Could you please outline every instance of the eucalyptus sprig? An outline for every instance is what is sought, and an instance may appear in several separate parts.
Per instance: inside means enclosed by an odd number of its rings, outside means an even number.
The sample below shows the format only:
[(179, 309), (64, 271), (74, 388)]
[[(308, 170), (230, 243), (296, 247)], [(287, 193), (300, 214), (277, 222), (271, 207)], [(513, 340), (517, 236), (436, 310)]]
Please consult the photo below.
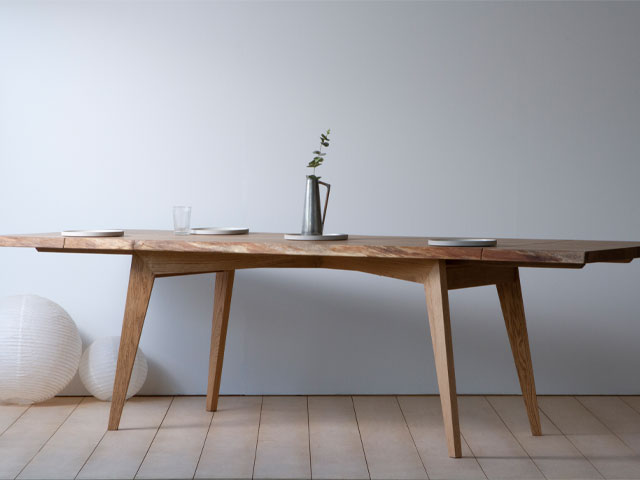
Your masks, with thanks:
[(313, 172), (312, 176), (316, 177), (315, 176), (315, 169), (323, 163), (324, 157), (327, 153), (322, 152), (322, 147), (329, 147), (329, 142), (330, 128), (324, 133), (320, 134), (320, 146), (318, 150), (312, 152), (315, 156), (312, 161), (311, 160), (307, 166), (309, 168), (313, 168)]

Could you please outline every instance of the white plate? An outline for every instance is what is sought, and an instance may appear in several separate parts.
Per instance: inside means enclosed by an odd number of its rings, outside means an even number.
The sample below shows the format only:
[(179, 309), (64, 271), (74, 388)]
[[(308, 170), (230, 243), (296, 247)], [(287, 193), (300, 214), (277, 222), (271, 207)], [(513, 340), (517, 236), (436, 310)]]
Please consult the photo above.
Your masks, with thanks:
[(233, 235), (246, 234), (249, 232), (249, 228), (239, 227), (203, 227), (199, 228), (195, 228), (191, 229), (191, 234), (202, 235)]
[(348, 240), (348, 234), (334, 234), (314, 235), (292, 234), (285, 234), (284, 237), (286, 240), (303, 241), (325, 241)]
[(456, 246), (479, 247), (489, 247), (496, 246), (497, 242), (497, 239), (479, 238), (442, 238), (438, 239), (428, 239), (428, 245), (433, 246)]
[(120, 237), (124, 235), (124, 230), (68, 230), (66, 231), (62, 231), (61, 235), (65, 237)]

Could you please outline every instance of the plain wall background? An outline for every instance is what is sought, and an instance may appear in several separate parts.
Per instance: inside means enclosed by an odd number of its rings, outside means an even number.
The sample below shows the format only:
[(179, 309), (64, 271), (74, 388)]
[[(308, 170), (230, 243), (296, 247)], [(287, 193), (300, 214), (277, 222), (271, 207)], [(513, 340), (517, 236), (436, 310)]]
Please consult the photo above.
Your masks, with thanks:
[[(449, 235), (640, 240), (640, 86), (640, 2), (554, 2), (372, 2), (45, 2), (5, 1), (0, 4), (0, 232), (9, 233), (84, 228), (171, 228), (171, 205), (193, 205), (193, 226), (247, 225), (254, 231), (297, 231), (300, 227), (305, 170), (320, 131), (331, 128), (333, 140), (320, 175), (333, 186), (326, 228), (329, 232), (392, 235)], [(437, 393), (423, 289), (418, 285), (351, 272), (267, 270), (237, 272), (221, 390), (226, 394)], [(539, 393), (639, 394), (640, 261), (627, 265), (591, 265), (582, 270), (523, 270), (522, 277), (537, 384)], [(25, 249), (0, 249), (0, 296), (34, 292), (60, 303), (76, 321), (86, 346), (100, 336), (119, 335), (128, 277), (129, 257), (47, 254)], [(213, 275), (157, 280), (140, 345), (150, 362), (146, 394), (194, 394), (206, 392)], [(519, 388), (494, 287), (450, 293), (458, 389), (463, 393), (516, 393)], [(84, 393), (77, 378), (65, 393)]]

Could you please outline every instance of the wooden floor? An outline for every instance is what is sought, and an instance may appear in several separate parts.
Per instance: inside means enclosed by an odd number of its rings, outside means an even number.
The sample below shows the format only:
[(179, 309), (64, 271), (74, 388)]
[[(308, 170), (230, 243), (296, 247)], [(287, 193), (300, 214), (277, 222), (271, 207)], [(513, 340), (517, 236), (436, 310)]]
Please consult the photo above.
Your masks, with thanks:
[(464, 459), (448, 459), (438, 396), (404, 396), (266, 397), (221, 397), (218, 413), (205, 412), (205, 397), (137, 397), (126, 403), (119, 432), (106, 432), (109, 403), (81, 397), (59, 397), (33, 407), (0, 406), (0, 478), (5, 479), (209, 478), (240, 479), (252, 478), (385, 479), (508, 479), (526, 478), (571, 479), (640, 479), (640, 397), (539, 397), (543, 437), (531, 437), (522, 398), (513, 396), (464, 396), (459, 398)]

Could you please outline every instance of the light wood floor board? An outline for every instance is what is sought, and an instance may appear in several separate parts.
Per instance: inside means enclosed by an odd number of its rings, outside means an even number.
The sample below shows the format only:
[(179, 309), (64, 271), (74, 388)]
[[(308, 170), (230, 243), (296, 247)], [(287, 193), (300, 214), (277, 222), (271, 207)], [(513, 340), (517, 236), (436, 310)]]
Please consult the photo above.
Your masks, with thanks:
[(640, 413), (640, 396), (622, 396), (624, 397), (620, 397), (624, 402), (631, 406), (635, 410)]
[[(640, 454), (640, 440), (636, 434), (624, 434), (624, 441), (638, 454)], [(617, 397), (622, 400), (637, 412), (640, 413), (640, 396), (624, 396), (622, 397)]]
[(444, 429), (440, 399), (436, 396), (399, 396), (398, 399), (405, 418), (430, 479), (449, 479), (454, 478), (462, 480), (486, 479), (486, 477), (463, 437), (461, 441), (463, 458), (449, 458), (446, 444), (443, 434)]
[(0, 436), (0, 479), (12, 479), (16, 477), (30, 460), (35, 456), (82, 400), (80, 397), (57, 397), (47, 401), (31, 407)]
[(29, 407), (28, 405), (0, 405), (0, 435), (14, 423)]
[[(532, 437), (527, 415), (524, 405), (522, 396), (518, 395), (504, 395), (502, 396), (486, 396), (486, 398), (516, 438), (528, 435)], [(540, 412), (541, 427), (543, 435), (561, 435), (560, 430), (551, 422), (547, 416)]]
[(619, 397), (588, 396), (584, 397), (579, 397), (579, 401), (592, 413), (613, 432), (619, 436), (636, 454), (640, 454), (640, 413), (635, 410), (627, 403)]
[(523, 406), (522, 396), (491, 396), (487, 398), (507, 426), (547, 479), (599, 479), (603, 478), (593, 466), (578, 450), (550, 421), (542, 412), (540, 415), (543, 437), (531, 435), (528, 418)]
[(592, 396), (582, 396), (577, 399), (583, 405), (607, 427), (615, 433), (640, 433), (640, 414), (618, 397)]
[(86, 397), (71, 414), (46, 444), (24, 469), (18, 478), (23, 479), (72, 479), (77, 475), (105, 433), (105, 424), (108, 419), (110, 403)]
[(102, 439), (80, 472), (77, 478), (84, 479), (133, 479), (143, 460), (172, 401), (172, 397), (135, 397), (126, 402), (123, 412), (119, 431), (107, 431)]
[(161, 425), (135, 478), (148, 479), (189, 479), (193, 478), (202, 450), (212, 417), (213, 413), (205, 410), (205, 398), (189, 396), (185, 397), (175, 397)]
[(627, 447), (615, 434), (578, 434), (567, 436), (574, 444), (591, 462), (606, 479), (640, 479), (640, 460), (629, 447)]
[(426, 479), (427, 475), (410, 432), (402, 414), (396, 396), (354, 396), (353, 400), (369, 471), (372, 479)]
[(253, 475), (262, 401), (262, 397), (220, 397), (217, 410), (214, 414), (196, 472), (195, 478), (218, 479), (251, 479)]
[[(640, 478), (640, 460), (628, 446), (608, 428), (589, 410), (580, 401), (573, 397), (541, 397), (540, 407), (568, 438), (605, 478), (620, 479), (635, 479)], [(611, 413), (606, 417), (613, 417)]]
[(122, 430), (106, 432), (106, 421), (110, 404), (90, 398), (61, 397), (28, 408), (0, 406), (0, 418), (7, 426), (0, 436), (0, 478), (72, 478), (79, 471), (78, 478), (157, 478), (246, 479), (264, 478), (369, 479), (429, 478), (439, 480), (543, 478), (551, 479), (617, 479), (640, 480), (640, 457), (633, 442), (640, 431), (640, 397), (599, 396), (595, 397), (538, 397), (543, 436), (533, 438), (521, 396), (460, 396), (463, 459), (449, 459), (438, 396), (362, 396), (264, 397), (252, 397), (221, 397), (216, 413), (206, 413), (205, 397), (135, 397), (124, 406)]
[(353, 402), (351, 397), (312, 396), (308, 398), (310, 446), (313, 479), (370, 479), (355, 414)]
[(512, 434), (507, 428), (488, 401), (483, 397), (461, 397), (459, 400), (462, 432), (469, 446), (489, 479), (533, 479), (544, 478), (540, 471)]
[(549, 397), (540, 397), (539, 402), (540, 408), (561, 431), (564, 435), (573, 434), (607, 434), (611, 433), (609, 429), (581, 404), (576, 398), (567, 396), (551, 396)]
[(289, 397), (264, 397), (263, 400), (254, 471), (254, 478), (304, 479), (311, 478), (307, 400), (304, 396), (291, 396)]

